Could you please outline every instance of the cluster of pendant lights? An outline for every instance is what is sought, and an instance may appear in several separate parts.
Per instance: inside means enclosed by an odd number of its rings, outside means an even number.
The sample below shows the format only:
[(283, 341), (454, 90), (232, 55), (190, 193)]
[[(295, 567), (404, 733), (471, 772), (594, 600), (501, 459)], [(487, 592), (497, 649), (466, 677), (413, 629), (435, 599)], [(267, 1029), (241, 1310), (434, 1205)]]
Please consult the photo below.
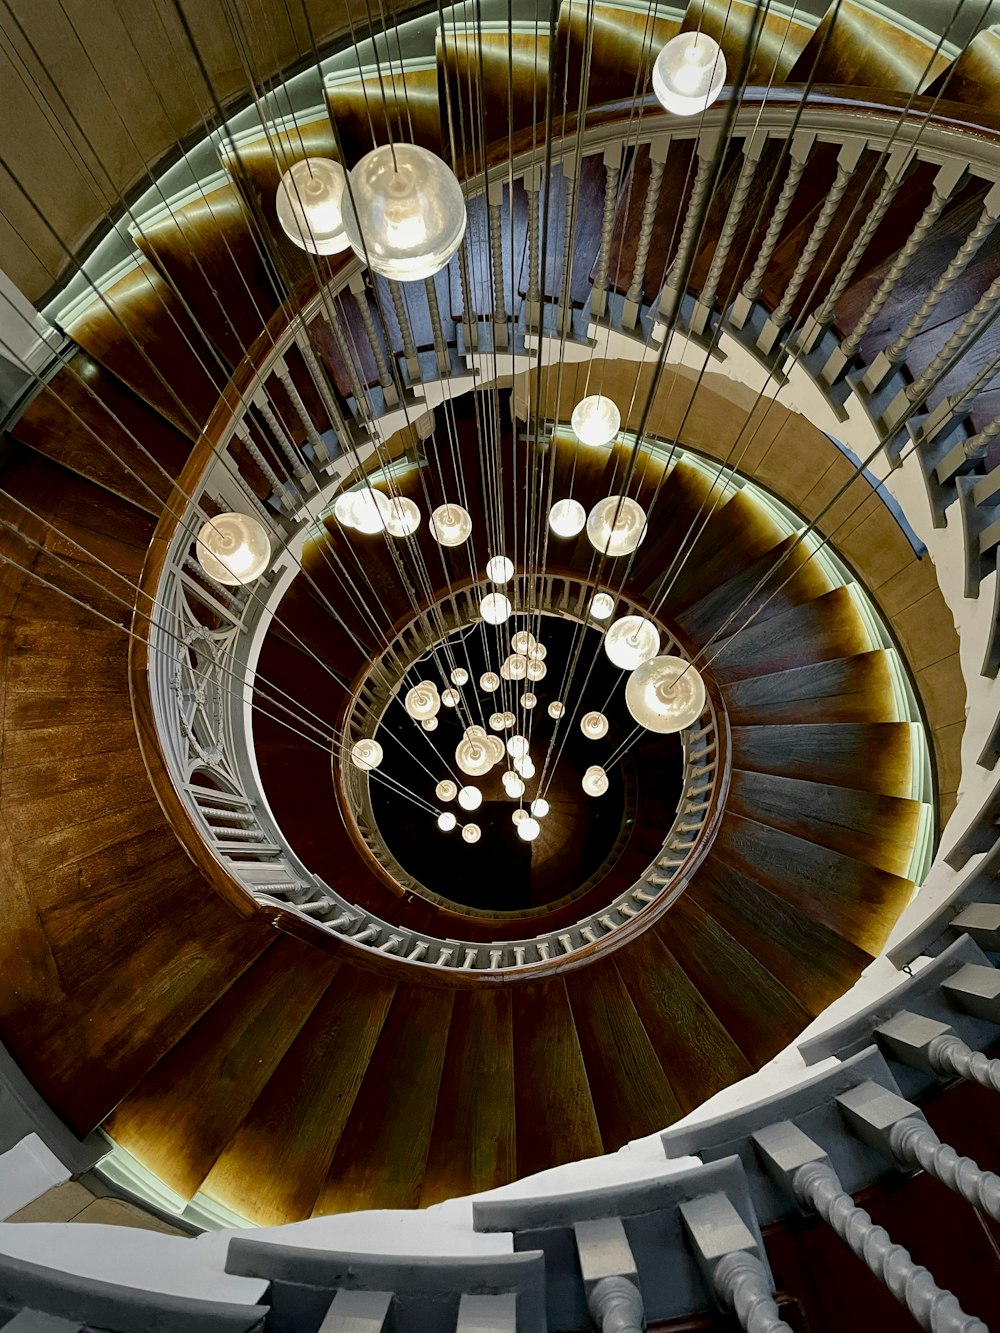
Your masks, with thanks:
[[(438, 156), (416, 145), (396, 143), (374, 148), (348, 174), (339, 162), (309, 156), (282, 175), (276, 197), (277, 218), (284, 232), (299, 248), (323, 256), (351, 249), (376, 273), (395, 281), (420, 281), (442, 270), (459, 248), (466, 230), (466, 205), (457, 177)], [(705, 706), (705, 686), (696, 669), (678, 657), (658, 656), (660, 640), (655, 624), (642, 616), (625, 616), (610, 625), (603, 640), (609, 660), (629, 673), (625, 701), (636, 722), (654, 732), (679, 731), (696, 720)], [(720, 46), (704, 33), (683, 33), (666, 44), (653, 65), (653, 91), (666, 110), (678, 115), (696, 115), (720, 96), (727, 69)], [(267, 571), (272, 555), (267, 529), (251, 515), (228, 511), (206, 521), (196, 537), (196, 556), (209, 577), (226, 586), (247, 585)], [(549, 525), (555, 537), (574, 538), (586, 527), (588, 540), (601, 555), (614, 558), (633, 553), (646, 535), (646, 515), (636, 500), (624, 495), (603, 498), (588, 513), (574, 498), (558, 499), (549, 512)], [(359, 532), (404, 538), (416, 532), (422, 517), (415, 502), (365, 487), (338, 495), (334, 510), (340, 523)], [(515, 733), (505, 743), (482, 727), (467, 727), (454, 755), (458, 768), (469, 776), (483, 776), (509, 755), (514, 765), (502, 778), (508, 796), (519, 799), (534, 771), (526, 738)], [(598, 393), (584, 398), (572, 412), (571, 426), (583, 446), (610, 445), (621, 429), (620, 411), (612, 399)], [(512, 651), (496, 673), (488, 670), (480, 679), (481, 690), (492, 694), (503, 679), (537, 681), (546, 675), (544, 646), (525, 630), (512, 636)], [(443, 692), (431, 681), (418, 682), (405, 696), (406, 712), (428, 732), (437, 728), (440, 707), (456, 707), (469, 673), (457, 667)], [(432, 536), (443, 547), (460, 547), (471, 537), (472, 518), (463, 507), (449, 502), (435, 509), (428, 520)], [(536, 839), (549, 803), (538, 797), (513, 815), (521, 839)], [(491, 590), (480, 599), (480, 615), (491, 626), (504, 624), (514, 612), (507, 594)], [(474, 811), (483, 800), (478, 789), (444, 780), (435, 789), (440, 802), (456, 799), (463, 810)], [(362, 771), (370, 772), (382, 763), (382, 745), (368, 737), (352, 746), (351, 761)], [(508, 584), (515, 571), (508, 557), (498, 554), (487, 563), (487, 576), (494, 585)], [(595, 764), (583, 775), (583, 790), (595, 798), (608, 790), (608, 776)], [(587, 738), (601, 739), (609, 725), (602, 713), (588, 712), (579, 723)], [(614, 613), (614, 598), (600, 591), (590, 600), (590, 617), (603, 622)], [(494, 712), (488, 721), (495, 732), (517, 725), (512, 712)], [(482, 836), (478, 824), (466, 823), (462, 839), (473, 844)], [(458, 822), (447, 810), (438, 817), (439, 828), (449, 832)], [(547, 709), (556, 721), (565, 714), (565, 704), (554, 699)], [(527, 689), (520, 701), (529, 710), (538, 699)]]

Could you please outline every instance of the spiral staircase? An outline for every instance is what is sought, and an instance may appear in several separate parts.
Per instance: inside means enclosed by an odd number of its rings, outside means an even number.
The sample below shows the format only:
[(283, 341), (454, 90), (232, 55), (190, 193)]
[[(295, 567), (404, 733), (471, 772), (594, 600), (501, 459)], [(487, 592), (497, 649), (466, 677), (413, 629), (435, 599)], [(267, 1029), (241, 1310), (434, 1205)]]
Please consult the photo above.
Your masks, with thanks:
[[(969, 667), (936, 577), (867, 475), (841, 494), (855, 463), (803, 416), (775, 406), (767, 429), (740, 379), (805, 377), (842, 422), (859, 396), (892, 464), (903, 454), (939, 531), (964, 536), (961, 594), (984, 603), (996, 568), (994, 506), (1000, 339), (991, 325), (1000, 260), (989, 158), (997, 143), (997, 36), (986, 28), (953, 58), (911, 27), (846, 0), (814, 23), (707, 0), (668, 20), (609, 5), (563, 5), (551, 31), (527, 24), (472, 39), (448, 24), (376, 102), (374, 74), (330, 79), (327, 116), (279, 132), (219, 141), (227, 180), (135, 227), (136, 260), (125, 275), (75, 303), (63, 362), (11, 423), (2, 480), (3, 720), (0, 802), (8, 879), (0, 1037), (35, 1091), (78, 1139), (102, 1133), (175, 1203), (266, 1227), (355, 1210), (422, 1208), (616, 1150), (682, 1120), (668, 1158), (698, 1152), (707, 1165), (780, 1115), (767, 1099), (760, 1124), (686, 1129), (689, 1115), (796, 1043), (881, 953), (925, 870), (924, 843), (945, 833), (925, 925), (893, 937), (899, 966), (929, 954), (985, 968), (1000, 947), (997, 923), (974, 916), (994, 899), (996, 726), (962, 743), (968, 677), (996, 675), (996, 641)], [(346, 811), (329, 754), (260, 711), (252, 732), (263, 797), (290, 847), (333, 897), (247, 893), (223, 873), (165, 789), (140, 677), (149, 618), (132, 611), (216, 448), (279, 532), (301, 531), (300, 503), (348, 452), (378, 420), (397, 490), (430, 507), (447, 496), (446, 417), (478, 495), (477, 415), (502, 367), (503, 459), (528, 458), (520, 395), (537, 396), (557, 424), (578, 397), (596, 327), (607, 348), (604, 382), (630, 428), (668, 443), (634, 455), (628, 434), (613, 449), (575, 457), (566, 431), (545, 438), (555, 495), (569, 485), (588, 508), (637, 457), (636, 484), (658, 514), (621, 590), (637, 608), (652, 605), (689, 653), (706, 648), (720, 734), (709, 832), (670, 902), (641, 889), (606, 934), (580, 935), (579, 921), (660, 865), (673, 810), (657, 796), (657, 749), (636, 755), (636, 820), (616, 862), (586, 896), (536, 911), (529, 933), (570, 936), (573, 952), (493, 969), (479, 957), (527, 933), (521, 917), (480, 912), (392, 883)], [(415, 140), (454, 160), (470, 187), (468, 256), (404, 298), (339, 257), (313, 266), (280, 235), (272, 206), (280, 171), (308, 152), (354, 160), (391, 134), (404, 107)], [(345, 533), (324, 510), (260, 648), (259, 674), (337, 727), (379, 639), (368, 604), (331, 576), (331, 551), (352, 566), (392, 627), (411, 613), (385, 540)], [(637, 128), (628, 107), (662, 41), (700, 24), (749, 83), (739, 119), (678, 131), (647, 101)], [(751, 1192), (792, 1327), (843, 1328), (851, 1310), (810, 1224), (765, 1207), (753, 1173)], [(228, 1272), (270, 1279), (274, 1327), (317, 1328), (337, 1284), (234, 1241)], [(607, 1211), (523, 1215), (499, 1201), (478, 1206), (477, 1230), (514, 1233), (516, 1249), (547, 1252), (550, 1328), (579, 1327), (580, 1307), (559, 1305), (550, 1276), (573, 1228)], [(924, 1098), (934, 1079), (912, 1080), (898, 1044), (852, 1066), (888, 1011), (818, 1053), (856, 1077)], [(965, 1221), (947, 1214), (970, 1262), (949, 1280), (980, 1316), (994, 1260)], [(936, 1125), (989, 1123), (973, 1088), (956, 1088), (924, 1107)], [(727, 487), (715, 482), (726, 413), (756, 423)], [(551, 94), (571, 149), (544, 180), (539, 120)], [(406, 559), (431, 571), (440, 598), (463, 571), (446, 563), (422, 526)], [(660, 1306), (632, 1223), (629, 1231), (651, 1319), (686, 1320), (711, 1301)], [(537, 1264), (482, 1280), (537, 1312)], [(399, 939), (470, 941), (475, 964), (408, 955)], [(282, 1283), (316, 1288), (319, 1314), (280, 1315)], [(588, 576), (586, 542), (565, 543), (555, 559), (566, 578)], [(865, 1298), (884, 1329), (907, 1317), (875, 1283)], [(884, 128), (899, 117), (931, 146), (906, 156)], [(651, 366), (665, 344), (667, 365), (709, 365), (655, 388)], [(465, 105), (482, 118), (466, 145), (447, 108)], [(808, 1112), (853, 1087), (847, 1074), (813, 1093)], [(345, 1287), (398, 1290), (365, 1264)], [(410, 420), (438, 402), (436, 432), (416, 440)], [(963, 758), (982, 769), (954, 818)], [(883, 1177), (866, 1159), (850, 1177), (854, 1193)], [(984, 1000), (969, 1040), (994, 1041)], [(831, 551), (795, 539), (814, 520)], [(703, 1189), (744, 1197), (724, 1172)], [(986, 1165), (997, 1148), (987, 1129), (975, 1146)], [(572, 112), (586, 70), (587, 121)], [(629, 397), (637, 372), (655, 410)], [(332, 308), (312, 301), (319, 281), (336, 294)], [(792, 122), (803, 84), (810, 114)]]

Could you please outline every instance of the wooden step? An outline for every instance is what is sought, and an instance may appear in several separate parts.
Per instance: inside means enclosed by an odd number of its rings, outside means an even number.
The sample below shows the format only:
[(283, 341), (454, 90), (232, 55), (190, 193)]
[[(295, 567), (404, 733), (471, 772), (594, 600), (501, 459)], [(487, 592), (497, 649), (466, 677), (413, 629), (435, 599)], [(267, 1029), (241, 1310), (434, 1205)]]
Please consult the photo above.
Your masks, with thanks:
[(325, 992), (201, 1186), (204, 1194), (249, 1220), (264, 1225), (275, 1225), (308, 1217), (321, 1190), (329, 1166), (376, 1047), (396, 987), (384, 978), (341, 964)]
[(506, 145), (510, 136), (535, 126), (539, 145), (544, 139), (549, 65), (549, 37), (545, 28), (515, 24), (511, 30), (504, 23), (501, 30), (476, 30), (456, 21), (447, 21), (437, 32), (436, 49), (439, 74), (442, 142), (458, 162), (464, 160), (466, 172), (483, 170), (482, 148), (497, 141)]
[(448, 146), (446, 119), (442, 111), (436, 63), (430, 60), (407, 61), (401, 73), (399, 65), (399, 53), (394, 51), (384, 64), (381, 78), (374, 68), (338, 80), (327, 87), (327, 102), (343, 148), (345, 165), (350, 169), (373, 147), (391, 142), (415, 143), (441, 156)]
[(895, 797), (909, 798), (912, 782), (909, 723), (895, 722), (865, 723), (824, 723), (734, 726), (732, 730), (732, 753), (734, 766), (747, 771), (781, 776)]
[(797, 58), (809, 41), (813, 30), (810, 24), (794, 16), (768, 12), (758, 19), (760, 6), (745, 0), (689, 0), (681, 28), (683, 32), (699, 31), (711, 36), (721, 46), (727, 62), (727, 84), (734, 84), (742, 67), (747, 45), (753, 38), (755, 47), (745, 81), (755, 84), (783, 81), (788, 78)]
[(913, 887), (909, 880), (873, 868), (865, 863), (820, 846), (811, 841), (727, 812), (714, 847), (714, 854), (791, 905), (874, 957), (880, 951), (902, 908), (909, 902)]
[(711, 666), (716, 675), (725, 683), (753, 676), (767, 675), (812, 663), (869, 651), (872, 646), (849, 589), (841, 587), (800, 606), (793, 607), (763, 623), (755, 623), (718, 642), (712, 649)]
[(878, 649), (846, 658), (832, 659), (760, 677), (752, 677), (729, 683), (723, 691), (731, 723), (736, 727), (753, 729), (754, 734), (763, 735), (764, 729), (776, 724), (863, 723), (886, 722), (896, 718), (896, 707), (888, 661), (884, 652)]
[(849, 988), (870, 960), (870, 955), (835, 933), (808, 912), (801, 911), (720, 859), (711, 856), (698, 872), (686, 895), (689, 907), (695, 903), (776, 978), (815, 1017)]
[(857, 0), (842, 0), (830, 7), (786, 76), (789, 82), (805, 82), (813, 79), (815, 83), (867, 87), (911, 93), (936, 77), (949, 63), (947, 57), (935, 55), (934, 48), (885, 17), (874, 13)]
[(286, 1051), (329, 984), (338, 965), (334, 959), (288, 937), (279, 937), (170, 1051), (115, 1110), (104, 1127), (111, 1137), (184, 1198), (191, 1199), (274, 1073)]
[(588, 106), (617, 101), (631, 101), (649, 86), (653, 64), (662, 47), (680, 31), (680, 23), (675, 19), (617, 3), (580, 4), (562, 3), (560, 7), (556, 57), (552, 63), (556, 105), (562, 107), (564, 92), (571, 113), (578, 109), (586, 72), (586, 101)]
[(958, 102), (995, 115), (1000, 109), (1000, 32), (995, 26), (981, 29), (959, 53), (954, 62), (935, 77), (922, 91), (929, 97), (940, 97), (947, 101)]

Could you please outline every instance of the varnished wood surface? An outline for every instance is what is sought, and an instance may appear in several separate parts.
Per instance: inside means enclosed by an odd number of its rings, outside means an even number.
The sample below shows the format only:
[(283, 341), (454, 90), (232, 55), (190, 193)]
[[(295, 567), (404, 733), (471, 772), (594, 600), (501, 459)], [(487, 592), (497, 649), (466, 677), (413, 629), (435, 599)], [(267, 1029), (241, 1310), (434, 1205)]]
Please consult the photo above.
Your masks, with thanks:
[(810, 26), (792, 16), (768, 12), (759, 15), (761, 6), (742, 0), (691, 0), (686, 9), (681, 31), (702, 31), (720, 44), (727, 62), (727, 83), (733, 83), (742, 67), (748, 42), (755, 40), (747, 78), (753, 83), (767, 83), (772, 79), (779, 81), (788, 77), (799, 54), (811, 37)]
[(917, 91), (947, 66), (947, 57), (935, 54), (933, 46), (902, 30), (889, 19), (878, 17), (855, 0), (841, 0), (840, 4), (831, 8), (811, 36), (787, 76), (790, 82), (804, 82), (811, 78), (820, 83), (874, 87), (909, 93)]

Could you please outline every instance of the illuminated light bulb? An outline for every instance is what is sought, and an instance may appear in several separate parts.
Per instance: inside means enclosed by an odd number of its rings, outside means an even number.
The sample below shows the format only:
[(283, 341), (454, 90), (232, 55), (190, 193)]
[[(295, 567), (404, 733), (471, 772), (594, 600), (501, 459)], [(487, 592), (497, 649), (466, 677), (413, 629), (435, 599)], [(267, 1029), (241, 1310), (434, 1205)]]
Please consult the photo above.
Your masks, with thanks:
[(480, 600), (480, 614), (483, 620), (489, 624), (498, 625), (503, 623), (510, 617), (512, 610), (511, 604), (508, 598), (502, 594), (496, 593), (488, 593)]
[(522, 807), (520, 807), (512, 813), (511, 819), (515, 826), (519, 826), (524, 820), (530, 818), (528, 811)]
[(420, 724), (423, 729), (428, 732), (431, 732), (437, 729), (439, 724), (437, 716), (432, 718), (424, 719)]
[(462, 837), (465, 842), (471, 844), (477, 843), (481, 837), (481, 829), (479, 825), (475, 823), (468, 823), (462, 827)]
[(534, 635), (530, 631), (522, 629), (518, 631), (512, 636), (511, 645), (513, 652), (520, 655), (528, 655), (537, 645), (537, 641)]
[(506, 714), (502, 712), (495, 712), (489, 716), (489, 726), (495, 731), (500, 731), (506, 728)]
[(463, 786), (458, 793), (458, 802), (461, 807), (468, 811), (472, 811), (478, 808), (482, 803), (482, 793), (476, 786)]
[(212, 578), (225, 586), (240, 586), (250, 583), (266, 570), (271, 560), (271, 545), (266, 529), (255, 517), (230, 510), (207, 521), (199, 530), (196, 541), (197, 559), (203, 570)]
[(343, 227), (352, 250), (375, 272), (390, 279), (407, 282), (429, 278), (446, 266), (464, 238), (467, 219), (465, 201), (458, 180), (442, 159), (425, 148), (405, 143), (385, 144), (364, 155), (350, 172), (350, 188), (342, 199)]
[(589, 796), (597, 797), (607, 793), (609, 782), (607, 775), (602, 767), (595, 765), (588, 768), (583, 776), (581, 785), (584, 792)]
[(571, 499), (563, 499), (558, 501), (551, 507), (549, 515), (549, 526), (555, 536), (565, 538), (574, 537), (582, 531), (586, 523), (586, 512), (583, 506), (578, 501)]
[(317, 254), (331, 254), (346, 250), (350, 244), (343, 225), (342, 205), (347, 174), (340, 163), (324, 158), (306, 158), (285, 172), (280, 179), (275, 200), (277, 219), (283, 231), (301, 249)]
[(507, 710), (504, 714), (506, 728), (513, 727), (516, 723), (516, 718), (513, 712)]
[(433, 538), (442, 546), (452, 548), (460, 546), (468, 540), (472, 530), (472, 520), (470, 514), (461, 506), (454, 504), (445, 504), (435, 509), (430, 516), (430, 527)]
[(516, 772), (508, 771), (503, 774), (502, 782), (507, 796), (512, 799), (518, 799), (523, 795), (525, 788), (525, 784)]
[(533, 841), (539, 836), (540, 828), (538, 821), (533, 818), (530, 815), (518, 823), (517, 829), (518, 836), (523, 840), (528, 842)]
[(355, 525), (354, 518), (354, 492), (342, 492), (336, 496), (333, 507), (335, 516), (342, 526), (353, 529)]
[(593, 740), (599, 740), (607, 734), (609, 725), (606, 716), (598, 711), (590, 711), (581, 718), (580, 725), (581, 731), (586, 738)]
[(471, 740), (485, 740), (488, 734), (484, 728), (476, 724), (474, 724), (465, 729), (463, 734), (464, 738)]
[(547, 655), (547, 648), (542, 642), (536, 642), (527, 654), (529, 660), (544, 661)]
[(408, 498), (395, 496), (389, 498), (389, 511), (385, 520), (386, 531), (395, 538), (403, 538), (412, 534), (418, 529), (421, 521), (421, 513), (415, 502)]
[(537, 696), (529, 691), (525, 691), (521, 697), (521, 705), (524, 709), (529, 710), (533, 709), (537, 704)]
[(352, 493), (353, 497), (352, 515), (354, 528), (360, 532), (369, 535), (386, 531), (391, 508), (389, 497), (376, 489), (366, 488)]
[(615, 600), (608, 593), (598, 592), (592, 597), (589, 610), (591, 617), (596, 620), (606, 620), (612, 615), (615, 607)]
[(486, 573), (489, 580), (497, 584), (505, 584), (512, 578), (515, 571), (513, 562), (507, 556), (493, 556), (486, 564)]
[(527, 660), (523, 654), (511, 654), (501, 666), (500, 673), (505, 679), (514, 680), (520, 680), (525, 678), (527, 673)]
[(557, 720), (563, 717), (565, 713), (565, 706), (561, 701), (555, 700), (548, 705), (547, 713), (552, 719)]
[(449, 802), (455, 799), (458, 791), (457, 785), (451, 779), (445, 779), (438, 783), (435, 789), (435, 794), (438, 799), (443, 802)]
[(587, 535), (592, 545), (603, 555), (617, 557), (634, 552), (646, 535), (646, 518), (642, 507), (630, 497), (611, 495), (600, 501), (593, 507), (587, 520)]
[(549, 811), (550, 805), (546, 799), (540, 797), (533, 800), (530, 805), (530, 812), (532, 816), (539, 819), (544, 818)]
[(526, 781), (531, 780), (535, 775), (536, 769), (534, 763), (529, 757), (525, 757), (513, 761), (515, 769), (520, 777)]
[(506, 748), (507, 752), (512, 758), (517, 759), (521, 758), (527, 754), (529, 749), (529, 743), (526, 737), (519, 734), (515, 734), (508, 739), (506, 743)]
[(660, 634), (655, 624), (647, 618), (636, 615), (621, 617), (606, 630), (604, 641), (605, 652), (612, 663), (625, 670), (631, 671), (658, 654), (660, 647)]
[(456, 816), (451, 812), (446, 811), (441, 813), (437, 818), (437, 824), (440, 830), (446, 832), (452, 831), (456, 827), (457, 821)]
[(470, 776), (477, 777), (485, 776), (494, 765), (490, 749), (483, 738), (464, 738), (458, 744), (455, 751), (455, 762), (460, 771)]
[(488, 671), (481, 675), (479, 682), (480, 688), (485, 692), (494, 692), (500, 687), (500, 677), (492, 671)]
[(376, 768), (381, 764), (383, 757), (383, 748), (378, 742), (372, 739), (361, 739), (352, 746), (350, 756), (352, 764), (362, 771), (370, 771)]
[(696, 722), (706, 706), (706, 691), (704, 681), (698, 670), (679, 656), (663, 656), (651, 659), (633, 671), (628, 680), (625, 694), (628, 710), (637, 723), (651, 731), (664, 734), (678, 732)]
[(535, 658), (529, 658), (527, 663), (526, 674), (528, 679), (534, 682), (542, 681), (547, 673), (547, 666), (544, 662)]
[(450, 708), (456, 707), (460, 701), (461, 697), (459, 690), (448, 687), (441, 694), (441, 701), (444, 706)]
[(430, 681), (421, 681), (407, 692), (404, 702), (404, 708), (408, 715), (418, 721), (434, 718), (440, 710), (441, 700), (436, 685)]
[(667, 111), (683, 116), (695, 115), (704, 110), (718, 98), (726, 79), (726, 61), (719, 45), (704, 33), (686, 32), (668, 41), (657, 56), (652, 73), (652, 85), (655, 96)]
[(581, 400), (573, 410), (571, 417), (571, 426), (581, 443), (592, 446), (601, 446), (609, 444), (614, 440), (620, 430), (621, 418), (620, 411), (612, 399), (602, 395), (592, 395)]
[(463, 686), (469, 681), (469, 674), (467, 670), (461, 667), (455, 667), (450, 674), (450, 679), (455, 686)]
[(499, 763), (504, 759), (505, 751), (504, 745), (498, 736), (488, 736), (485, 743), (490, 754), (494, 766)]

